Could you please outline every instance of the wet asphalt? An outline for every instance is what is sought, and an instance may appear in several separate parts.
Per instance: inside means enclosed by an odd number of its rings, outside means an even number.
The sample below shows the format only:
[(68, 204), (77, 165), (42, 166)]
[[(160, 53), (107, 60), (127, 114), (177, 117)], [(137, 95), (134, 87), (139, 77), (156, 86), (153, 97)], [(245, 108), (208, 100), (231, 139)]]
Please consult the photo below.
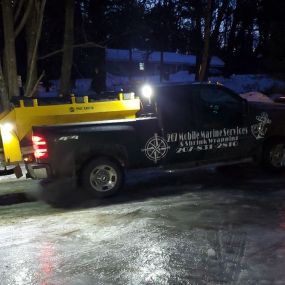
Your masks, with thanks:
[[(245, 164), (217, 169), (212, 168), (172, 173), (146, 171), (128, 174), (126, 187), (120, 195), (107, 200), (93, 200), (79, 193), (71, 194), (72, 189), (62, 184), (42, 190), (47, 192), (38, 196), (38, 185), (27, 181), (27, 191), (48, 202), (40, 201), (0, 207), (0, 285), (39, 284), (43, 285), (56, 284), (62, 285), (69, 284), (193, 284), (285, 284), (285, 175), (270, 175)], [(57, 193), (59, 189), (70, 194), (60, 197)], [(60, 203), (55, 203), (56, 198), (62, 198)]]

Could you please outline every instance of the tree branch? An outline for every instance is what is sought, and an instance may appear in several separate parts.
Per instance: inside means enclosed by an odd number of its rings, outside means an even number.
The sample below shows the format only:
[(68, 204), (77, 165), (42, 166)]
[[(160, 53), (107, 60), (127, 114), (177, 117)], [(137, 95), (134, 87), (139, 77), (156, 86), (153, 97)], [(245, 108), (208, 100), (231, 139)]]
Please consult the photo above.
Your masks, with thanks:
[(27, 7), (21, 20), (19, 24), (15, 29), (15, 37), (17, 37), (24, 27), (29, 16), (33, 5), (32, 5), (34, 2), (34, 0), (29, 0), (27, 6)]
[(224, 0), (221, 7), (219, 8), (217, 17), (214, 29), (211, 36), (211, 39), (214, 43), (217, 39), (219, 34), (219, 30), (222, 22), (224, 18), (225, 13), (229, 5), (229, 0)]
[[(75, 45), (74, 44), (72, 48), (74, 49), (79, 48), (90, 48), (95, 47), (105, 49), (106, 47), (99, 44), (97, 44), (93, 42), (86, 42), (88, 43), (84, 43)], [(53, 56), (63, 52), (64, 51), (63, 47), (62, 49), (59, 49), (43, 56), (38, 57), (38, 60), (42, 60)]]
[(15, 14), (14, 19), (15, 24), (16, 22), (17, 21), (19, 16), (25, 0), (19, 0), (18, 3)]
[(35, 94), (39, 84), (42, 79), (45, 75), (45, 71), (43, 71), (41, 75), (38, 79), (31, 91), (30, 94), (25, 94), (26, 97), (33, 97), (34, 93)]

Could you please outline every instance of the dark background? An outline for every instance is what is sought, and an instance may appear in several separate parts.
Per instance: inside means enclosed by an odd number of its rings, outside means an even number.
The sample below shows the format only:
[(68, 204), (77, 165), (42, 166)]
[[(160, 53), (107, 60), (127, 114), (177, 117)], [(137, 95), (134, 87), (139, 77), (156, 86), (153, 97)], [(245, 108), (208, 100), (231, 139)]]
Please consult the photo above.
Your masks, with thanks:
[[(103, 64), (104, 49), (90, 46), (84, 46), (86, 42), (96, 43), (103, 47), (128, 49), (135, 48), (150, 51), (174, 51), (201, 56), (203, 47), (205, 23), (205, 12), (208, 2), (204, 0), (174, 0), (170, 1), (134, 0), (75, 0), (74, 45), (82, 44), (83, 46), (74, 48), (72, 71), (72, 78), (81, 78), (92, 77), (94, 72), (94, 66)], [(264, 73), (276, 75), (282, 77), (285, 70), (285, 1), (269, 0), (212, 0), (210, 55), (216, 55), (225, 61), (224, 75), (243, 73)], [(61, 49), (63, 45), (65, 5), (66, 1), (48, 0), (46, 4), (43, 23), (38, 52), (38, 73), (45, 71), (45, 80), (59, 78), (62, 60), (62, 53), (57, 53), (44, 59), (42, 57), (54, 51)], [(26, 45), (24, 33), (16, 38), (16, 48), (18, 72), (25, 80), (26, 68)], [(3, 29), (0, 25), (0, 53), (3, 57), (4, 42), (3, 37)]]

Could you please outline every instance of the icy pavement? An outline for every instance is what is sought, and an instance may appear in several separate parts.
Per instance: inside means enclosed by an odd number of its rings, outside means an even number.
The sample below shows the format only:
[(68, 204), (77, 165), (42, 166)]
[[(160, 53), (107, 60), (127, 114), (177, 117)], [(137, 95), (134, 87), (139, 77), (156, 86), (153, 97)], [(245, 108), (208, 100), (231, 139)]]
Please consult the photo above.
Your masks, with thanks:
[(21, 165), (22, 173), (23, 171), (23, 175), (22, 177), (18, 179), (14, 174), (12, 175), (0, 176), (0, 199), (1, 201), (1, 196), (8, 194), (18, 193), (31, 192), (29, 191), (35, 192), (37, 187), (38, 182), (31, 179), (26, 179), (26, 171), (24, 165)]
[(20, 165), (23, 175), (23, 176), (19, 178), (16, 178), (15, 174), (10, 175), (0, 176), (0, 184), (1, 182), (18, 181), (22, 181), (26, 180), (26, 174), (27, 172), (24, 165), (22, 164)]
[(37, 188), (38, 182), (31, 179), (22, 179), (18, 180), (14, 179), (8, 180), (9, 179), (0, 181), (0, 196), (2, 195), (16, 193), (21, 193), (31, 191), (35, 191), (35, 188)]
[(1, 285), (13, 284), (75, 284), (206, 284), (285, 284), (285, 184), (284, 177), (276, 177), (245, 171), (245, 167), (235, 167), (219, 170), (202, 170), (169, 175), (158, 173), (137, 173), (129, 179), (126, 189), (120, 196), (105, 201), (85, 201), (77, 208), (66, 210), (53, 208), (41, 202), (37, 202), (6, 207), (0, 207), (0, 271)]

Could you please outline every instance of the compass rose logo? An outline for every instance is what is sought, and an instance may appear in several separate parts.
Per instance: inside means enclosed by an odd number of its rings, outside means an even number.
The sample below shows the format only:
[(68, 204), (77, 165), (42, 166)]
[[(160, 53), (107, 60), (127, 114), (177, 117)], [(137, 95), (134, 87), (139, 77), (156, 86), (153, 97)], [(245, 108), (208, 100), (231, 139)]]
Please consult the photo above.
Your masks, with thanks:
[(164, 157), (165, 157), (170, 147), (168, 145), (165, 139), (161, 137), (156, 134), (154, 134), (154, 136), (148, 140), (146, 144), (144, 149), (141, 150), (144, 151), (148, 159), (153, 161), (155, 163)]

